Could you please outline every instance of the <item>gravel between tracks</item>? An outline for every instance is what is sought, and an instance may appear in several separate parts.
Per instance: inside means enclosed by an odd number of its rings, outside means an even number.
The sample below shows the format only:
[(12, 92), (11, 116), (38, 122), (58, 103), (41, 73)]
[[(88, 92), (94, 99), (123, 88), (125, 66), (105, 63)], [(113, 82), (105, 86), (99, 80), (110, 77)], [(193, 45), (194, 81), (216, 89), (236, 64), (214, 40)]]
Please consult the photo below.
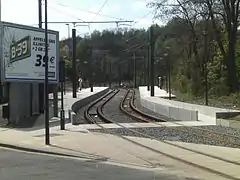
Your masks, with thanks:
[(122, 112), (121, 111), (119, 108), (120, 103), (121, 101), (124, 97), (127, 91), (123, 89), (120, 89), (120, 90), (104, 107), (103, 112), (105, 115), (107, 117), (117, 122), (122, 123), (132, 123), (137, 121), (133, 120)]
[[(201, 133), (202, 131), (197, 130), (191, 127), (182, 126), (180, 127), (158, 127), (136, 128), (130, 128), (133, 129), (139, 132), (149, 135), (162, 140), (179, 141), (191, 143), (202, 144), (210, 145), (223, 146), (238, 148), (239, 148), (239, 146), (218, 141), (211, 139), (211, 137), (208, 133), (204, 133), (204, 135), (209, 137), (210, 138), (206, 138), (193, 134), (194, 133)], [(145, 137), (145, 136), (132, 132), (126, 129), (120, 128), (111, 128), (113, 129), (109, 129), (108, 133), (114, 134), (118, 134), (126, 136)], [(224, 128), (216, 126), (205, 126), (204, 128), (211, 130), (219, 131), (223, 132), (227, 132), (235, 135), (240, 136), (240, 131), (236, 131), (235, 129), (229, 128)], [(223, 138), (226, 140), (231, 140), (231, 142), (240, 143), (240, 138), (225, 137), (225, 138), (221, 136), (221, 138)], [(106, 133), (106, 131), (101, 129), (93, 129), (89, 131)], [(180, 131), (180, 129), (187, 131), (187, 132)], [(214, 137), (216, 137), (215, 134)]]

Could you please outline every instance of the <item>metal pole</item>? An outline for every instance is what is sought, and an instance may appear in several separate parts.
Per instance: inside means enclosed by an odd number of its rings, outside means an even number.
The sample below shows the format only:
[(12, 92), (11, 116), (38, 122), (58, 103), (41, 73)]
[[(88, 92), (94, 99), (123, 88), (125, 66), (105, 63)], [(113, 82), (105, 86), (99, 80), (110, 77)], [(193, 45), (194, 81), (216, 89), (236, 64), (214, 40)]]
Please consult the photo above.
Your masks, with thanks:
[(112, 66), (111, 59), (109, 59), (109, 88), (111, 88), (111, 84), (112, 78), (111, 80), (112, 76), (111, 78), (112, 74)]
[(64, 91), (63, 87), (64, 88), (65, 72), (65, 61), (62, 59), (61, 59), (59, 67), (60, 69), (60, 77), (61, 93), (61, 104), (60, 119), (60, 129), (63, 130), (65, 129), (65, 118), (64, 103)]
[(134, 67), (134, 88), (137, 88), (136, 75), (136, 59), (135, 52), (133, 53)]
[(94, 74), (93, 70), (94, 72), (92, 57), (93, 57), (92, 54), (92, 47), (90, 44), (90, 54), (89, 52), (90, 60), (90, 89), (92, 93), (93, 91), (93, 72)]
[(50, 144), (49, 131), (49, 105), (48, 88), (48, 31), (47, 14), (47, 0), (45, 0), (45, 144), (48, 145)]
[[(38, 92), (39, 98), (39, 111), (40, 113), (44, 113), (44, 85), (43, 83), (39, 83), (39, 94)], [(38, 0), (38, 5), (39, 21), (39, 28), (42, 28), (42, 0)]]
[(146, 47), (148, 47), (147, 54), (147, 90), (150, 91), (150, 44)]
[(42, 28), (42, 2), (41, 1), (43, 0), (38, 0), (38, 6), (39, 20), (39, 28)]
[(205, 104), (207, 107), (208, 103), (208, 72), (207, 68), (208, 54), (208, 45), (207, 40), (208, 42), (208, 37), (207, 37), (208, 35), (206, 30), (205, 29), (204, 35), (204, 39), (205, 49), (204, 47), (205, 54), (204, 52), (205, 56), (205, 62), (204, 66), (205, 72)]
[(76, 72), (76, 29), (72, 29), (72, 88), (73, 96), (71, 97), (76, 98), (77, 96), (77, 88), (76, 84), (77, 86), (76, 79), (77, 81)]
[[(70, 24), (66, 24), (68, 27), (68, 40), (70, 40)], [(64, 95), (66, 95), (66, 82), (65, 79), (66, 79), (64, 76)], [(70, 60), (70, 48), (69, 46), (68, 56), (68, 60)], [(66, 73), (65, 74), (66, 76)]]
[(153, 96), (154, 96), (154, 47), (153, 32), (153, 26), (151, 26), (150, 29), (150, 73), (151, 91), (150, 95)]
[[(169, 93), (169, 98), (171, 101), (171, 70), (170, 63), (168, 63), (168, 79)], [(169, 57), (168, 62), (170, 59)]]
[(60, 129), (63, 130), (65, 130), (65, 118), (64, 103), (64, 94), (63, 90), (64, 86), (64, 82), (65, 81), (61, 82), (61, 109), (60, 113), (61, 117), (60, 116), (61, 120), (60, 118), (61, 122)]

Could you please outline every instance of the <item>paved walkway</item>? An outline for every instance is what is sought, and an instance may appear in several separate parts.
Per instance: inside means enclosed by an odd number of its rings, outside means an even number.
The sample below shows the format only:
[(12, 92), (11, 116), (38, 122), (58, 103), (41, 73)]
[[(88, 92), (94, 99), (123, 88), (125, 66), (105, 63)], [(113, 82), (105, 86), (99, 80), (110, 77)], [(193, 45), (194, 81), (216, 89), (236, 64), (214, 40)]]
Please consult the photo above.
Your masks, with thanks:
[[(82, 126), (73, 126), (70, 124), (66, 124), (66, 131), (60, 131), (58, 126), (51, 128), (51, 146), (44, 146), (44, 129), (33, 131), (24, 132), (16, 129), (8, 129), (0, 128), (0, 142), (2, 143), (9, 144), (51, 152), (65, 153), (87, 159), (94, 160), (104, 163), (109, 163), (124, 166), (129, 166), (139, 168), (160, 169), (167, 172), (176, 173), (183, 176), (192, 177), (209, 180), (210, 179), (226, 179), (214, 173), (202, 170), (191, 166), (173, 159), (168, 156), (172, 156), (184, 160), (189, 163), (193, 163), (205, 167), (229, 177), (236, 178), (240, 178), (240, 166), (230, 163), (215, 159), (199, 154), (194, 153), (165, 143), (154, 140), (144, 138), (132, 137), (128, 137), (124, 139), (117, 136), (99, 133), (90, 132)], [(178, 142), (172, 142), (181, 146), (186, 147), (211, 154), (228, 160), (240, 163), (240, 149), (228, 148), (194, 144)]]
[[(167, 98), (169, 97), (169, 93), (168, 93), (163, 89), (158, 88), (160, 87), (154, 86), (154, 96), (157, 97)], [(147, 90), (147, 86), (141, 86), (140, 88), (139, 86), (140, 96), (143, 97), (150, 97), (150, 91)], [(170, 94), (172, 95), (170, 96), (174, 98), (175, 96), (174, 94)]]

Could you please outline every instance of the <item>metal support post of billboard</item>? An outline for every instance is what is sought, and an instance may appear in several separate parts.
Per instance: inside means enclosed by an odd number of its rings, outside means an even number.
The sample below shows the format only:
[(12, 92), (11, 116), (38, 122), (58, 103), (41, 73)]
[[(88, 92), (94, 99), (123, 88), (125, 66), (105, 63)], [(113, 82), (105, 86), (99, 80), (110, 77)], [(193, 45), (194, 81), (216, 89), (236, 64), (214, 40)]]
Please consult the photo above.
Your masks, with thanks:
[(72, 94), (73, 92), (72, 97), (75, 98), (77, 97), (77, 84), (76, 80), (77, 82), (76, 71), (76, 29), (72, 29)]
[(47, 15), (47, 0), (45, 0), (45, 84), (44, 82), (45, 86), (45, 144), (48, 145), (50, 144), (49, 129), (49, 105), (48, 88), (48, 32)]

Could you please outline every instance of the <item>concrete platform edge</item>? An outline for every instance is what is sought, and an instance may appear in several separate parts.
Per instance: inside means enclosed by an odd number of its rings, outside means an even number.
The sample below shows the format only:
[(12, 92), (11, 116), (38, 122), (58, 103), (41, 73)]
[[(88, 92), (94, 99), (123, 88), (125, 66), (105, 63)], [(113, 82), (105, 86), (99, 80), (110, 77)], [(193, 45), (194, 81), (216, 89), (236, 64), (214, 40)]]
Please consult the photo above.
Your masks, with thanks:
[[(196, 110), (191, 110), (189, 109), (172, 106), (167, 104), (161, 104), (160, 102), (156, 102), (152, 101), (151, 97), (142, 97), (140, 94), (140, 101), (142, 106), (157, 113), (165, 116), (173, 120), (190, 121), (198, 121), (198, 111)], [(162, 98), (158, 98), (159, 101)]]

